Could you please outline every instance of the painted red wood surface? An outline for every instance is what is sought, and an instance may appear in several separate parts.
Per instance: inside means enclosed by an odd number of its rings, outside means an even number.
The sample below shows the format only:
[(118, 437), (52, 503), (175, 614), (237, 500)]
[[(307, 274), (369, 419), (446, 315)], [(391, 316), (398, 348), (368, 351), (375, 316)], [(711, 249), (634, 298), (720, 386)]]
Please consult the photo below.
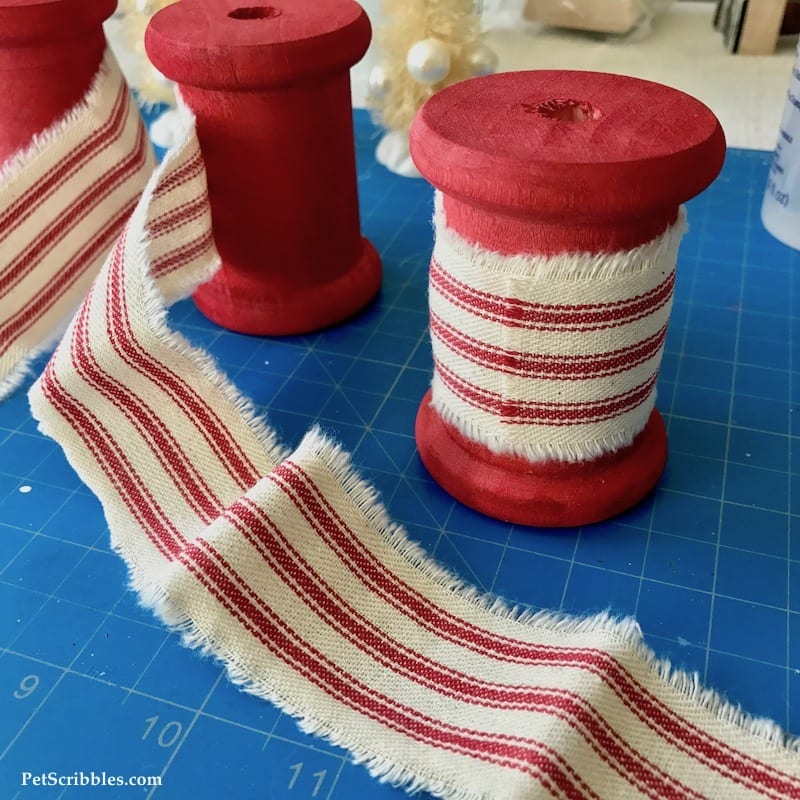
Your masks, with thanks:
[(43, 131), (82, 99), (97, 71), (106, 45), (101, 23), (113, 13), (116, 4), (115, 0), (0, 0), (0, 107), (3, 111), (0, 121), (0, 163), (27, 144), (34, 135)]
[(373, 298), (381, 282), (380, 260), (374, 248), (360, 233), (348, 67), (363, 56), (372, 35), (366, 13), (350, 0), (278, 0), (269, 5), (246, 6), (235, 0), (184, 0), (157, 13), (146, 30), (146, 49), (156, 67), (180, 85), (181, 94), (197, 118), (197, 132), (207, 170), (214, 234), (224, 264), (213, 279), (196, 290), (195, 300), (205, 315), (226, 328), (253, 334), (301, 333), (334, 324), (357, 312)]
[[(716, 117), (705, 105), (684, 93), (648, 81), (602, 73), (571, 71), (535, 71), (498, 74), (466, 81), (441, 90), (422, 107), (410, 130), (411, 155), (423, 175), (441, 191), (448, 225), (472, 243), (503, 254), (553, 254), (569, 252), (611, 252), (629, 249), (657, 237), (676, 219), (679, 205), (702, 191), (718, 174), (725, 155), (725, 137)], [(415, 427), (420, 456), (433, 477), (458, 500), (491, 516), (528, 525), (571, 526), (598, 521), (621, 512), (638, 502), (653, 488), (664, 469), (667, 451), (666, 430), (656, 410), (645, 429), (628, 448), (586, 463), (532, 462), (516, 457), (498, 455), (461, 434), (430, 406), (430, 393), (423, 399)]]

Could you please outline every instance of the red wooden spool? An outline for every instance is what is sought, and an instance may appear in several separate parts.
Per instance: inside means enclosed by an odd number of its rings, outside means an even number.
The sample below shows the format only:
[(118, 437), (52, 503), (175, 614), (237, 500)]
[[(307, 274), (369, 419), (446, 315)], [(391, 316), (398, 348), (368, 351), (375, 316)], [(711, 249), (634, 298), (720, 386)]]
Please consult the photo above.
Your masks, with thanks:
[(0, 0), (0, 106), (4, 109), (0, 126), (0, 165), (21, 148), (26, 146), (34, 135), (43, 131), (79, 102), (88, 90), (101, 62), (106, 44), (101, 23), (114, 12), (116, 0)]
[(381, 275), (378, 253), (360, 233), (349, 75), (349, 69), (365, 52), (372, 34), (366, 13), (352, 0), (276, 0), (269, 5), (244, 6), (240, 0), (183, 0), (156, 13), (146, 32), (146, 49), (156, 68), (179, 84), (183, 98), (196, 116), (198, 137), (206, 166), (215, 239), (222, 259), (221, 270), (195, 292), (195, 302), (205, 315), (226, 328), (250, 334), (289, 334), (307, 332), (339, 322), (363, 308), (379, 290)]
[[(622, 252), (656, 238), (676, 220), (680, 204), (703, 190), (720, 172), (726, 144), (718, 120), (706, 106), (684, 93), (643, 80), (601, 73), (558, 71), (504, 73), (466, 81), (441, 90), (424, 105), (410, 128), (411, 155), (422, 174), (442, 192), (447, 225), (470, 242), (501, 254), (540, 254)], [(417, 445), (424, 464), (440, 485), (461, 502), (494, 517), (528, 525), (571, 526), (600, 521), (633, 506), (655, 486), (665, 466), (667, 442), (663, 421), (656, 410), (630, 446), (585, 462), (541, 461), (494, 453), (444, 420), (432, 406), (430, 391), (420, 405), (416, 426)]]

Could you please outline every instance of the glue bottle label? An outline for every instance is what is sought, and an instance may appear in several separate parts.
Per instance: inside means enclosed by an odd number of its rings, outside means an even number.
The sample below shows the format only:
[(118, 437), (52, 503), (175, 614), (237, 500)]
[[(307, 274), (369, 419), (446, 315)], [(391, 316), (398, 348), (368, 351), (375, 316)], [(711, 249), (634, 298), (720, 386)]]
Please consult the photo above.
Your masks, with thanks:
[(798, 57), (793, 68), (784, 113), (780, 125), (778, 139), (769, 174), (761, 212), (763, 224), (775, 237), (792, 247), (800, 249), (800, 41), (798, 47)]

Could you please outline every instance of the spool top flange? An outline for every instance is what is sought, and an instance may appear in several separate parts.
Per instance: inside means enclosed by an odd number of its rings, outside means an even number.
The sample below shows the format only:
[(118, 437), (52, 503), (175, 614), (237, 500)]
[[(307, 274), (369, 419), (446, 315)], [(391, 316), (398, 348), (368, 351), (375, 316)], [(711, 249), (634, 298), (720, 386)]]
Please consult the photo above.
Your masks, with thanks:
[(227, 91), (259, 89), (307, 80), (316, 76), (346, 70), (363, 56), (370, 42), (371, 29), (368, 17), (358, 4), (341, 0), (317, 0), (313, 5), (285, 0), (276, 0), (266, 5), (246, 5), (240, 0), (183, 0), (158, 12), (151, 21), (146, 33), (146, 50), (158, 69), (180, 84)]
[(675, 207), (699, 193), (714, 180), (724, 160), (725, 138), (717, 118), (707, 106), (683, 92), (642, 79), (597, 72), (546, 70), (504, 73), (472, 79), (444, 88), (428, 100), (415, 119), (410, 133), (412, 158), (424, 176), (437, 188), (461, 201), (506, 213), (593, 223), (647, 215), (655, 209)]
[(100, 26), (104, 20), (112, 15), (116, 6), (116, 0), (4, 0), (0, 4), (0, 46), (11, 45), (15, 46), (32, 45), (68, 39)]

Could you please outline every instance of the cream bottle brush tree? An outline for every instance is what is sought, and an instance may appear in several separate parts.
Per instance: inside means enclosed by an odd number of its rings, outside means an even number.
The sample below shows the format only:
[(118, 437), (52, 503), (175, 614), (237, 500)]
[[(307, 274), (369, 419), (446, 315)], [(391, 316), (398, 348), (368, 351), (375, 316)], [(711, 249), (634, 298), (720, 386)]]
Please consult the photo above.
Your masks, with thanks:
[(378, 26), (375, 36), (380, 60), (369, 74), (367, 104), (386, 131), (376, 150), (377, 160), (392, 171), (408, 176), (419, 176), (408, 153), (408, 129), (417, 111), (425, 101), (439, 89), (461, 80), (494, 72), (497, 66), (497, 55), (483, 42), (479, 5), (473, 0), (383, 0), (381, 8), (384, 24)]
[(145, 31), (152, 15), (177, 0), (119, 0), (116, 12), (105, 24), (106, 35), (128, 83), (136, 94), (139, 101), (147, 105), (165, 105), (169, 107), (150, 125), (150, 135), (155, 144), (168, 149), (180, 134), (181, 125), (179, 115), (175, 109), (176, 101), (174, 85), (153, 66), (146, 54), (144, 44)]

